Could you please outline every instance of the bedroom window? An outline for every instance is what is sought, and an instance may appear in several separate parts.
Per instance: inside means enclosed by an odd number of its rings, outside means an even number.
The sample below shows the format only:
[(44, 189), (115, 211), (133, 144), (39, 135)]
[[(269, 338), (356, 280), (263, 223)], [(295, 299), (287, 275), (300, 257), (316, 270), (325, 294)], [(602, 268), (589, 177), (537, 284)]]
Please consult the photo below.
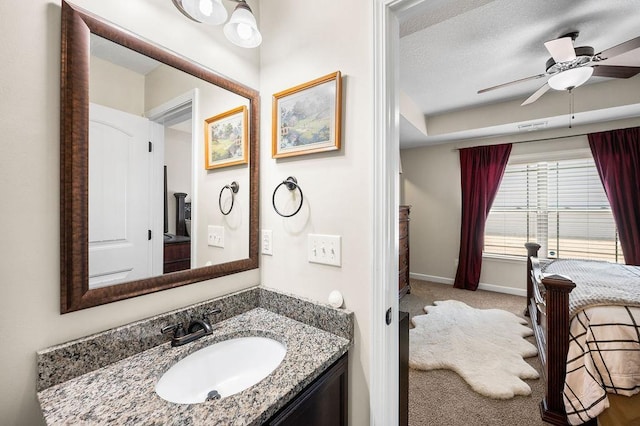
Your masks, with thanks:
[(594, 259), (625, 263), (611, 210), (592, 158), (565, 159), (551, 161), (517, 162), (517, 158), (507, 166), (504, 176), (486, 223), (484, 253), (489, 254), (513, 256), (525, 256), (524, 242), (536, 242), (541, 245), (540, 254), (550, 258), (569, 258)]

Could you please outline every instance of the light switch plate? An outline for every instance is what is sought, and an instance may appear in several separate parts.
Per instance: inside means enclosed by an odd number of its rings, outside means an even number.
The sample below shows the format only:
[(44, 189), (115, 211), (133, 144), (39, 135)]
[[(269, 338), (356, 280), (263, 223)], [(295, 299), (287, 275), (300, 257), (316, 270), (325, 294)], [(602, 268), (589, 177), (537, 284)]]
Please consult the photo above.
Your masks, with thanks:
[(208, 246), (224, 248), (224, 226), (214, 226), (208, 225)]
[(262, 254), (269, 255), (273, 255), (272, 238), (272, 230), (262, 230), (261, 233), (261, 240)]
[(308, 261), (314, 263), (318, 263), (336, 266), (341, 266), (341, 236), (331, 235), (309, 234), (308, 237)]

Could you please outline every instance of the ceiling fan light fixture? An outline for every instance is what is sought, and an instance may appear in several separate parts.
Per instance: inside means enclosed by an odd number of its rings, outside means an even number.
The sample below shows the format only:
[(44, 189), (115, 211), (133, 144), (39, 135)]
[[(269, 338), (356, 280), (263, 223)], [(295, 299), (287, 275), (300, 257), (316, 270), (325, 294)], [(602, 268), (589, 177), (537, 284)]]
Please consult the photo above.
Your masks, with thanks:
[(241, 47), (252, 48), (259, 46), (262, 40), (262, 37), (257, 27), (256, 20), (248, 4), (244, 1), (240, 1), (236, 7), (229, 20), (225, 25), (223, 31), (228, 40)]
[(593, 68), (589, 66), (585, 66), (583, 67), (573, 68), (561, 72), (550, 77), (548, 83), (551, 88), (555, 90), (570, 90), (580, 86), (589, 80), (593, 73)]

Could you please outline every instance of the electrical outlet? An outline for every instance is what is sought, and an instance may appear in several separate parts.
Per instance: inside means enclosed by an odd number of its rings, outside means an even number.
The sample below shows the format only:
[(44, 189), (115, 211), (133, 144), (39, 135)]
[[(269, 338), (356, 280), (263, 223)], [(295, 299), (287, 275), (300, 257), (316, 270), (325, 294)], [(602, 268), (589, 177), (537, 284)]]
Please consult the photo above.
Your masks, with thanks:
[(209, 225), (208, 228), (208, 246), (224, 248), (224, 226), (213, 226)]
[(270, 230), (262, 230), (261, 233), (262, 250), (262, 254), (269, 255), (273, 255), (272, 238), (272, 231)]
[(308, 234), (308, 261), (314, 263), (318, 263), (336, 266), (341, 266), (341, 236), (330, 235)]

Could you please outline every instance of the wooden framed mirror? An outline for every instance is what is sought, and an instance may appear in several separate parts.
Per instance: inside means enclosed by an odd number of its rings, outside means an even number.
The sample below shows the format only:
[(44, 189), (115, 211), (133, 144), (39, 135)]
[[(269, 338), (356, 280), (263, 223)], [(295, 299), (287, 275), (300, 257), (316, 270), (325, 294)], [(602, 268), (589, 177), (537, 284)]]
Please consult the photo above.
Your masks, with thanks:
[[(259, 92), (222, 76), (214, 72), (153, 44), (63, 1), (62, 6), (61, 73), (61, 151), (60, 187), (61, 280), (60, 306), (61, 314), (248, 270), (258, 268), (259, 178)], [(91, 154), (89, 149), (90, 107), (91, 40), (96, 37), (130, 50), (163, 65), (170, 72), (180, 72), (201, 84), (226, 91), (232, 101), (246, 106), (247, 115), (246, 126), (246, 162), (237, 162), (226, 169), (247, 174), (239, 185), (244, 201), (229, 204), (235, 209), (244, 209), (244, 216), (235, 218), (226, 211), (225, 220), (233, 220), (244, 225), (242, 237), (232, 244), (244, 248), (234, 257), (221, 257), (219, 263), (208, 261), (206, 256), (195, 257), (196, 244), (191, 242), (191, 268), (174, 272), (158, 269), (157, 260), (163, 258), (156, 252), (164, 248), (159, 239), (154, 245), (156, 250), (146, 263), (155, 265), (153, 272), (139, 276), (122, 274), (125, 278), (111, 282), (106, 280), (97, 285), (90, 285), (91, 270), (90, 265), (90, 161), (97, 154)], [(230, 197), (233, 191), (223, 191), (225, 185), (231, 184), (220, 169), (205, 170), (203, 158), (193, 153), (193, 176), (199, 174), (216, 182), (216, 191), (209, 190), (207, 197), (214, 199), (214, 205), (222, 204), (217, 191), (220, 187), (220, 197)], [(207, 230), (212, 221), (201, 211), (202, 220), (196, 231), (200, 242), (200, 253), (207, 251)], [(199, 115), (193, 115), (194, 129), (205, 130), (203, 117), (216, 115), (225, 112), (199, 107)], [(162, 238), (166, 249), (167, 236), (151, 230), (143, 229), (145, 239)], [(143, 189), (142, 193), (162, 195), (162, 191), (154, 179), (150, 190)], [(204, 144), (203, 132), (193, 132), (194, 143)], [(159, 115), (157, 105), (146, 106), (147, 115)], [(149, 176), (162, 176), (157, 165), (151, 164)], [(153, 223), (162, 223), (157, 212), (151, 214)], [(192, 93), (204, 93), (202, 87), (193, 89)], [(150, 195), (150, 204), (155, 205), (157, 199)], [(203, 187), (201, 183), (190, 187)]]

